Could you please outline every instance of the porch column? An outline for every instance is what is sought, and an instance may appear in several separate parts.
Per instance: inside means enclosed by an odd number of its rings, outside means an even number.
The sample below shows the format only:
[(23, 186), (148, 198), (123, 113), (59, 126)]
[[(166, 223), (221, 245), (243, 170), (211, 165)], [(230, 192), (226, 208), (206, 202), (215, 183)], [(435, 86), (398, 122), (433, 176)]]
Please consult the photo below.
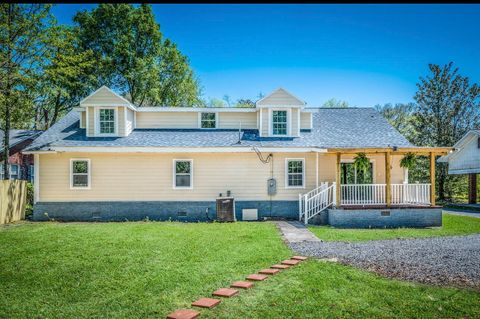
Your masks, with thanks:
[(316, 163), (315, 165), (316, 169), (315, 167), (316, 179), (316, 188), (320, 187), (319, 186), (319, 182), (318, 167), (319, 163), (318, 162), (318, 152), (316, 152)]
[(341, 199), (341, 153), (337, 153), (336, 160), (336, 207), (338, 208), (340, 207)]
[(470, 173), (469, 176), (469, 198), (468, 203), (471, 204), (476, 204), (477, 202), (477, 174), (475, 173)]
[(385, 177), (386, 183), (386, 203), (387, 207), (391, 207), (391, 156), (390, 152), (386, 152), (385, 155), (385, 167), (386, 173)]
[(436, 205), (435, 188), (435, 183), (436, 179), (435, 174), (435, 154), (432, 152), (430, 152), (430, 184), (431, 182), (430, 198), (431, 206), (435, 206)]

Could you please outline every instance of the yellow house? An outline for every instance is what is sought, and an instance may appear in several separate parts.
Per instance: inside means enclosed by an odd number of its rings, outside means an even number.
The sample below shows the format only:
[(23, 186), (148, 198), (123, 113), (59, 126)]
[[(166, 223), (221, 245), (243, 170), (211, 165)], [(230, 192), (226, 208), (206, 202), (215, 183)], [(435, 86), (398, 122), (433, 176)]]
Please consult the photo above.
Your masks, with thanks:
[[(430, 184), (406, 184), (407, 172), (399, 165), (404, 153), (411, 152), (431, 155), (432, 159), (447, 152), (446, 148), (417, 148), (402, 136), (373, 108), (310, 108), (300, 99), (280, 88), (257, 102), (253, 108), (138, 107), (106, 87), (102, 87), (81, 101), (80, 105), (39, 137), (26, 151), (35, 155), (35, 196), (34, 219), (39, 220), (50, 218), (69, 220), (139, 220), (145, 218), (163, 220), (211, 220), (219, 218), (220, 213), (232, 214), (235, 220), (253, 220), (269, 218), (301, 219), (307, 222), (332, 210), (344, 212), (349, 208), (373, 208), (391, 210), (395, 207), (428, 207), (435, 204)], [(361, 172), (356, 170), (353, 160), (357, 153), (366, 153), (370, 162), (370, 168)], [(221, 205), (228, 202), (230, 208)]]

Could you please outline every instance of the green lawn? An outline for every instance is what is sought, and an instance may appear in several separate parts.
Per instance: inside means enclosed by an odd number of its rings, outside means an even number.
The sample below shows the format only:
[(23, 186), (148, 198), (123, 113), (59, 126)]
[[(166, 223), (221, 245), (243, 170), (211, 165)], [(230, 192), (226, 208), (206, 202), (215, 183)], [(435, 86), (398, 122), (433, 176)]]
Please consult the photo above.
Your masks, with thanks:
[(346, 241), (350, 242), (374, 240), (404, 238), (414, 238), (440, 236), (467, 235), (469, 234), (480, 233), (480, 218), (443, 213), (443, 226), (435, 228), (407, 228), (385, 229), (340, 229), (329, 226), (309, 226), (309, 229), (317, 236), (323, 240), (328, 241)]
[[(26, 223), (0, 227), (0, 318), (164, 318), (166, 314), (178, 308), (189, 307), (190, 303), (200, 297), (208, 296), (214, 290), (290, 256), (291, 252), (285, 247), (273, 223), (231, 223), (227, 224), (138, 222), (134, 223)], [(242, 291), (239, 296), (224, 301), (214, 310), (202, 310), (201, 318), (293, 318), (352, 317), (377, 318), (394, 317), (398, 318), (419, 317), (427, 318), (480, 317), (480, 294), (474, 291), (434, 287), (390, 280), (346, 266), (311, 260), (257, 284), (251, 291)]]

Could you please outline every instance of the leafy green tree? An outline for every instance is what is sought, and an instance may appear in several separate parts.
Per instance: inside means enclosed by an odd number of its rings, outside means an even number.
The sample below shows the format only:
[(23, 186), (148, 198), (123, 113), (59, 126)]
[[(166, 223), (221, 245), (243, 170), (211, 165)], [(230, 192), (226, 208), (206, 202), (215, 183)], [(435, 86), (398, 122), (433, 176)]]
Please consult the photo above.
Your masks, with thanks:
[(79, 50), (77, 34), (76, 30), (69, 27), (61, 26), (53, 26), (49, 31), (48, 39), (50, 39), (46, 45), (48, 49), (41, 69), (35, 76), (31, 89), (34, 95), (34, 99), (36, 112), (35, 117), (35, 125), (37, 129), (47, 129), (57, 121), (61, 116), (65, 114), (78, 104), (82, 98), (86, 96), (97, 85), (95, 74), (95, 63), (92, 50)]
[(254, 108), (255, 106), (255, 102), (249, 99), (239, 99), (238, 101), (237, 99), (236, 107), (245, 108)]
[(407, 138), (407, 140), (412, 141), (416, 139), (416, 133), (415, 129), (413, 125), (416, 117), (412, 114), (415, 107), (414, 103), (409, 103), (405, 104), (401, 103), (398, 103), (394, 105), (388, 103), (384, 105), (376, 105), (375, 108), (383, 117), (387, 119), (392, 126), (398, 130), (401, 134)]
[[(412, 125), (417, 133), (413, 142), (420, 146), (451, 146), (463, 136), (469, 130), (480, 125), (480, 87), (476, 84), (470, 84), (469, 78), (458, 73), (458, 68), (454, 68), (452, 62), (446, 65), (440, 66), (433, 64), (429, 64), (430, 76), (422, 77), (417, 85), (418, 90), (414, 97), (416, 101), (414, 112), (415, 120)], [(437, 163), (438, 196), (440, 200), (446, 200), (446, 182), (456, 178), (447, 174), (447, 167), (445, 163)]]
[[(29, 96), (28, 87), (32, 80), (32, 75), (39, 66), (45, 54), (46, 31), (51, 23), (50, 5), (36, 4), (1, 3), (0, 8), (0, 108), (1, 128), (4, 132), (3, 147), (3, 158), (8, 158), (9, 152), (9, 131), (12, 127), (26, 127), (33, 116), (33, 105)], [(4, 164), (4, 177), (9, 179), (8, 166)]]
[(95, 59), (97, 67), (96, 74), (99, 85), (106, 85), (119, 91), (131, 99), (136, 105), (155, 104), (177, 106), (181, 105), (190, 106), (198, 102), (198, 84), (189, 66), (188, 59), (180, 53), (175, 45), (169, 39), (164, 40), (159, 26), (156, 22), (150, 6), (145, 4), (136, 7), (130, 4), (101, 4), (91, 11), (84, 11), (77, 13), (74, 19), (78, 27), (80, 44), (84, 50), (91, 49), (95, 54)]
[(329, 108), (345, 108), (349, 107), (349, 103), (345, 101), (334, 99), (336, 98), (332, 98), (328, 100), (322, 105), (322, 107)]

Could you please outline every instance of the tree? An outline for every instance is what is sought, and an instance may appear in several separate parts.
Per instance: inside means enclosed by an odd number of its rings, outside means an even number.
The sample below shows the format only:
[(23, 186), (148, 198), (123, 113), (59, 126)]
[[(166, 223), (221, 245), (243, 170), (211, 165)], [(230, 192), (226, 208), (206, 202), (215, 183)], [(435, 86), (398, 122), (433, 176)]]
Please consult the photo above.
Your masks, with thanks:
[(236, 105), (235, 105), (236, 107), (245, 108), (254, 108), (255, 106), (255, 102), (249, 99), (238, 99)]
[(375, 108), (382, 116), (388, 120), (388, 122), (410, 141), (413, 141), (416, 137), (415, 138), (416, 133), (412, 123), (415, 121), (415, 117), (413, 114), (413, 110), (415, 107), (414, 103), (409, 103), (405, 104), (401, 103), (398, 103), (394, 105), (388, 103), (382, 106), (380, 105), (376, 105)]
[(349, 103), (345, 101), (339, 100), (334, 99), (336, 98), (332, 98), (328, 100), (322, 105), (322, 107), (329, 108), (345, 108), (349, 107)]
[(101, 4), (90, 12), (86, 11), (78, 12), (74, 19), (78, 27), (80, 43), (83, 50), (91, 49), (95, 54), (95, 59), (97, 67), (96, 74), (99, 85), (106, 85), (129, 97), (133, 103), (138, 105), (151, 104), (158, 104), (176, 106), (181, 105), (190, 106), (198, 101), (198, 84), (189, 65), (187, 60), (170, 40), (164, 40), (160, 31), (160, 27), (156, 22), (150, 6), (143, 4), (137, 7), (130, 4)]
[[(0, 7), (0, 102), (1, 128), (4, 132), (3, 147), (3, 159), (8, 159), (10, 150), (9, 131), (12, 126), (25, 126), (33, 116), (33, 105), (30, 101), (27, 88), (32, 80), (31, 76), (38, 67), (45, 54), (46, 32), (52, 20), (50, 13), (50, 5), (36, 4), (25, 4), (3, 3)], [(4, 165), (4, 175), (8, 180), (8, 165)]]
[(95, 74), (95, 63), (92, 50), (87, 50), (83, 51), (79, 49), (78, 42), (77, 33), (75, 29), (63, 26), (54, 26), (49, 31), (49, 41), (47, 45), (48, 50), (41, 69), (35, 76), (31, 89), (34, 95), (35, 107), (35, 128), (40, 129), (47, 129), (52, 125), (63, 115), (79, 104), (80, 100), (87, 95), (93, 89), (97, 86)]
[[(420, 146), (451, 146), (457, 141), (469, 130), (480, 125), (480, 87), (476, 84), (470, 84), (469, 78), (460, 75), (457, 68), (453, 68), (453, 63), (452, 62), (441, 67), (434, 64), (429, 64), (430, 76), (422, 77), (417, 85), (418, 90), (414, 97), (416, 102), (413, 112), (415, 119), (412, 123), (414, 128), (417, 133), (413, 142)], [(451, 176), (448, 176), (446, 164), (438, 163), (437, 175), (439, 200), (445, 200), (447, 191), (445, 187), (448, 180), (455, 179)]]

